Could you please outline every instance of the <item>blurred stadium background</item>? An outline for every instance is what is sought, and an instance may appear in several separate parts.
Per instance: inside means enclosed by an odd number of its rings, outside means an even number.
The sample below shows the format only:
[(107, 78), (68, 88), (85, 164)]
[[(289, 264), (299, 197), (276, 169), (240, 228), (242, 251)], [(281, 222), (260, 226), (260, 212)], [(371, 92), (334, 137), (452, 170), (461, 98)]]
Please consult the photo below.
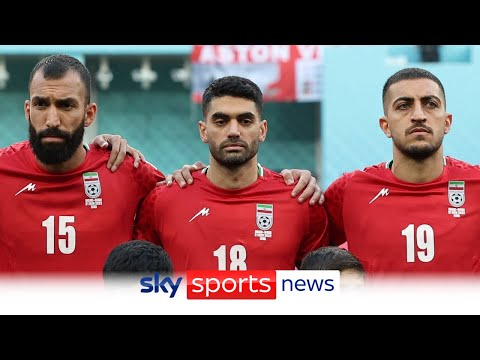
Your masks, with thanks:
[[(320, 74), (315, 75), (321, 89), (321, 98), (308, 100), (266, 101), (264, 115), (269, 122), (267, 141), (261, 146), (259, 162), (272, 169), (295, 168), (309, 169), (316, 175), (324, 189), (341, 173), (391, 159), (391, 143), (378, 128), (378, 118), (383, 115), (381, 99), (382, 87), (387, 77), (403, 67), (423, 67), (437, 75), (444, 84), (447, 98), (447, 110), (453, 114), (453, 127), (445, 142), (445, 153), (472, 163), (479, 163), (480, 143), (477, 138), (480, 133), (480, 121), (476, 119), (478, 109), (475, 104), (480, 93), (480, 45), (441, 45), (430, 48), (414, 45), (321, 45)], [(200, 105), (192, 100), (192, 45), (0, 45), (0, 147), (26, 139), (28, 127), (23, 112), (24, 101), (28, 98), (28, 79), (32, 68), (41, 58), (52, 54), (63, 53), (73, 55), (85, 63), (92, 75), (93, 84), (92, 101), (99, 105), (97, 120), (87, 131), (87, 142), (99, 133), (121, 134), (133, 146), (139, 148), (149, 160), (165, 173), (169, 173), (185, 164), (200, 160), (208, 164), (208, 147), (199, 140), (197, 123), (202, 117)], [(248, 68), (243, 68), (240, 76), (248, 76)]]

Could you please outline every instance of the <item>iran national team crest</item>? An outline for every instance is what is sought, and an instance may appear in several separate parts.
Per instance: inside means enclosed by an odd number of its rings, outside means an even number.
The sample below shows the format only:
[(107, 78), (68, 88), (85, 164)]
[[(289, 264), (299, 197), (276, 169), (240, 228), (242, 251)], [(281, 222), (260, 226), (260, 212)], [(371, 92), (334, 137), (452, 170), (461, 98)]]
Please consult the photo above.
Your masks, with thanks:
[(269, 230), (273, 225), (273, 205), (271, 204), (257, 204), (256, 207), (256, 222), (258, 227), (262, 230)]
[(449, 181), (448, 188), (448, 195), (450, 204), (455, 207), (458, 207), (462, 206), (465, 202), (465, 181)]
[(466, 209), (461, 207), (465, 202), (465, 181), (449, 181), (448, 186), (448, 194), (449, 202), (453, 207), (448, 207), (448, 214), (456, 218), (459, 218), (466, 213)]
[(255, 237), (259, 237), (261, 241), (266, 239), (272, 237), (272, 231), (268, 231), (273, 225), (273, 204), (256, 204), (256, 224), (260, 230), (255, 230)]
[(101, 195), (101, 186), (99, 176), (97, 172), (88, 172), (83, 174), (84, 190), (89, 199), (85, 199), (85, 205), (90, 206), (93, 210), (93, 208), (97, 208), (98, 205), (102, 205), (102, 199), (98, 197)]

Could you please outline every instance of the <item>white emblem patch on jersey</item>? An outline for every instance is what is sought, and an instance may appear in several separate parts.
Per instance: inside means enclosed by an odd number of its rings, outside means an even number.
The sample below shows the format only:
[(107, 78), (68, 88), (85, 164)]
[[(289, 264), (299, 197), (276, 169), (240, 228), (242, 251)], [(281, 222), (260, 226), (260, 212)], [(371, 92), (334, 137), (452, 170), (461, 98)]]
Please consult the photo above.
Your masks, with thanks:
[(273, 204), (256, 204), (256, 223), (259, 229), (255, 230), (255, 237), (259, 237), (261, 241), (262, 240), (266, 240), (267, 237), (272, 237), (272, 231), (268, 231), (273, 225)]
[(463, 205), (465, 202), (465, 181), (449, 181), (448, 187), (448, 191), (449, 201), (451, 205), (455, 207), (459, 207)]
[(456, 218), (460, 217), (466, 213), (466, 209), (461, 207), (465, 202), (466, 198), (465, 193), (465, 181), (449, 181), (448, 186), (448, 196), (449, 202), (454, 208), (448, 207), (448, 214)]
[(88, 172), (83, 174), (84, 190), (86, 195), (88, 196), (88, 199), (85, 199), (85, 206), (89, 206), (93, 209), (99, 207), (97, 206), (102, 205), (102, 199), (98, 197), (101, 195), (101, 186), (99, 176), (97, 172)]

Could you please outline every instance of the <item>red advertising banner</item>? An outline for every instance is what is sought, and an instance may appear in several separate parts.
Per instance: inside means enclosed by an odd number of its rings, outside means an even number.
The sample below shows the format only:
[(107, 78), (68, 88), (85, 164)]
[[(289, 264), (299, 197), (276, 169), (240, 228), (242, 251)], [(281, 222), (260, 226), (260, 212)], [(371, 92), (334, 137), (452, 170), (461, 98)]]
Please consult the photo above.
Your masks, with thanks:
[(225, 76), (234, 75), (249, 78), (259, 86), (263, 93), (265, 102), (292, 102), (321, 101), (322, 70), (324, 46), (320, 45), (194, 45), (191, 53), (192, 100), (197, 103), (201, 102), (203, 92), (214, 79)]

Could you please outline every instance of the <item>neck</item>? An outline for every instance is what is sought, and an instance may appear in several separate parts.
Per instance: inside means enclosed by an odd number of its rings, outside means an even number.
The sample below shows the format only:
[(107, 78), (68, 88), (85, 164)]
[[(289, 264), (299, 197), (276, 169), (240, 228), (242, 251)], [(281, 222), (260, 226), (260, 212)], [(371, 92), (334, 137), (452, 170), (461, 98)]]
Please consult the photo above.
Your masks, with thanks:
[(62, 173), (67, 172), (73, 170), (81, 165), (86, 157), (86, 153), (87, 149), (82, 145), (78, 147), (78, 148), (70, 159), (64, 162), (57, 164), (46, 164), (42, 162), (37, 158), (35, 159), (41, 167), (49, 172), (56, 173)]
[(415, 183), (424, 183), (432, 181), (438, 178), (443, 173), (444, 163), (443, 151), (440, 149), (435, 154), (423, 160), (414, 160), (398, 152), (394, 154), (393, 163), (391, 166), (392, 173), (399, 179), (406, 182)]
[(249, 161), (233, 169), (228, 168), (219, 164), (213, 157), (210, 157), (210, 164), (206, 176), (214, 185), (222, 189), (233, 190), (244, 188), (254, 183), (258, 179), (259, 173), (258, 161), (256, 156)]

